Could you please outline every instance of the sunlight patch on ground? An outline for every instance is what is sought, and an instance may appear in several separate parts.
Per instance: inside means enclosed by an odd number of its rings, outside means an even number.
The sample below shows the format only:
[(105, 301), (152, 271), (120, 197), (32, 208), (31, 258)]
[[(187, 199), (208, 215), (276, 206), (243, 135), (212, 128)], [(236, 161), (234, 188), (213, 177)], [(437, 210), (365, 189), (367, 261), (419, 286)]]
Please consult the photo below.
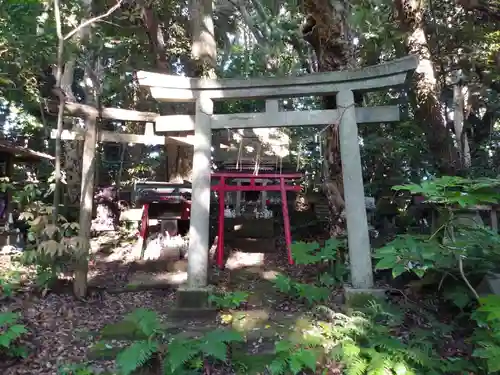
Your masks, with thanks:
[(168, 273), (168, 272), (156, 274), (137, 272), (139, 273), (134, 274), (129, 283), (128, 282), (128, 287), (132, 288), (135, 286), (152, 286), (150, 285), (159, 286), (178, 286), (182, 284), (187, 282), (187, 272), (176, 272)]
[(263, 271), (261, 272), (261, 276), (264, 280), (271, 281), (275, 280), (281, 273), (281, 272), (274, 270), (266, 270), (268, 271)]
[(264, 259), (265, 257), (263, 253), (249, 253), (237, 251), (233, 251), (230, 256), (226, 263), (226, 268), (230, 270), (234, 270), (249, 267), (264, 267)]

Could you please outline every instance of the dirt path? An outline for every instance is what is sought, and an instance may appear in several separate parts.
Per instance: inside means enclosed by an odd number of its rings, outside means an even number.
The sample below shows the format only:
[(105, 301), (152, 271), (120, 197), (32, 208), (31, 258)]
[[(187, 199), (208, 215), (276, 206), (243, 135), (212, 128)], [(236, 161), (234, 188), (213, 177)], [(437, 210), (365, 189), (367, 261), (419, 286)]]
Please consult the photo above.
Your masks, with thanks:
[[(138, 270), (131, 257), (133, 242), (129, 239), (109, 234), (93, 241), (93, 257), (90, 263), (89, 276), (92, 294), (87, 301), (77, 301), (71, 294), (70, 286), (44, 296), (27, 291), (17, 295), (11, 300), (1, 302), (0, 309), (19, 312), (30, 333), (22, 340), (30, 352), (29, 357), (0, 370), (1, 375), (57, 375), (60, 366), (70, 363), (80, 363), (88, 360), (89, 348), (97, 341), (93, 334), (107, 324), (119, 321), (128, 313), (139, 307), (156, 311), (162, 319), (170, 325), (175, 323), (169, 320), (169, 310), (174, 306), (175, 290), (171, 288), (119, 293), (106, 291), (125, 287), (140, 274), (144, 278), (153, 277), (159, 272)], [(243, 310), (230, 312), (231, 318), (227, 320), (227, 312), (219, 315), (213, 326), (222, 324), (249, 334), (248, 350), (253, 353), (272, 348), (274, 340), (280, 335), (290, 331), (295, 325), (304, 310), (304, 306), (289, 303), (277, 294), (270, 281), (277, 274), (277, 269), (285, 267), (286, 258), (278, 254), (267, 255), (263, 264), (241, 270), (214, 271), (212, 281), (221, 290), (243, 290), (251, 294), (248, 303)], [(113, 370), (114, 362), (102, 361), (90, 361), (96, 373)], [(193, 321), (182, 324), (181, 329), (207, 329)], [(1, 257), (0, 262), (0, 272), (9, 268), (9, 258)], [(248, 258), (235, 252), (234, 258), (239, 262)]]

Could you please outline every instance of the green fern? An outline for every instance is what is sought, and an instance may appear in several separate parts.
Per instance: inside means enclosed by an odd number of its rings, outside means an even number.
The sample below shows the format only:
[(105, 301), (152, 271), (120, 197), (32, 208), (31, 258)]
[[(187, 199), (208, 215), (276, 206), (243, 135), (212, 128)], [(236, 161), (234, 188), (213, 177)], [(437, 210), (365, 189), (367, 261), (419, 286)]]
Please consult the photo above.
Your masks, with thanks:
[(126, 316), (124, 320), (136, 324), (137, 328), (144, 334), (149, 337), (157, 332), (163, 328), (157, 313), (153, 311), (141, 308), (134, 311)]
[(168, 351), (165, 360), (165, 368), (168, 370), (167, 375), (175, 374), (190, 362), (206, 358), (210, 358), (221, 361), (226, 361), (228, 358), (227, 344), (244, 341), (243, 336), (238, 332), (230, 330), (217, 329), (209, 332), (200, 338), (188, 339), (181, 336), (174, 337), (168, 346)]
[(134, 343), (133, 343), (118, 354), (116, 361), (118, 369), (121, 375), (130, 375), (136, 370), (142, 367), (152, 358), (154, 354), (158, 352), (159, 348), (159, 344), (154, 341), (139, 341)]
[(276, 358), (269, 364), (268, 369), (272, 375), (279, 375), (289, 373), (295, 375), (300, 373), (304, 370), (308, 370), (316, 372), (317, 361), (320, 353), (313, 347), (309, 347), (302, 344), (293, 344), (289, 341), (285, 340), (281, 340), (275, 344)]
[[(128, 375), (145, 365), (157, 352), (161, 351), (161, 340), (163, 327), (157, 313), (153, 311), (144, 309), (137, 309), (125, 316), (123, 321), (105, 326), (101, 331), (101, 340), (120, 339), (129, 341), (129, 345), (119, 351), (115, 359), (116, 365), (120, 375)], [(96, 344), (95, 348), (113, 349), (112, 345), (106, 343), (102, 341)]]
[(346, 363), (345, 374), (348, 375), (365, 375), (368, 368), (368, 364), (366, 360), (362, 358), (358, 357), (357, 357)]
[(408, 375), (426, 373), (445, 373), (448, 363), (440, 358), (432, 335), (426, 335), (417, 331), (416, 335), (411, 334), (405, 340), (394, 337), (393, 330), (393, 321), (401, 322), (402, 311), (391, 306), (387, 310), (383, 303), (377, 304), (370, 302), (363, 311), (353, 312), (350, 316), (330, 311), (326, 308), (321, 309), (328, 318), (329, 322), (321, 322), (319, 326), (321, 333), (333, 347), (329, 351), (329, 357), (336, 362), (342, 363), (346, 375), (381, 375), (403, 373)]
[(196, 340), (187, 340), (180, 338), (174, 338), (169, 344), (164, 366), (165, 368), (165, 375), (169, 375), (176, 374), (187, 363), (195, 358), (199, 353), (199, 351)]

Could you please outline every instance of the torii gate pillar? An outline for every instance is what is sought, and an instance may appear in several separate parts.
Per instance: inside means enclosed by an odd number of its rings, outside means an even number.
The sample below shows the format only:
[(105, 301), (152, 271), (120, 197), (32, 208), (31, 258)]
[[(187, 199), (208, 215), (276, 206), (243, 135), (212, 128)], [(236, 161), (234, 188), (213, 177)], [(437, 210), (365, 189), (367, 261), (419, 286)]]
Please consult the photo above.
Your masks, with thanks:
[(337, 105), (340, 115), (339, 131), (344, 190), (346, 218), (348, 231), (348, 239), (349, 259), (351, 270), (351, 283), (356, 288), (368, 289), (373, 287), (373, 280), (370, 244), (366, 211), (364, 188), (362, 175), (360, 150), (356, 118), (354, 96), (352, 90), (344, 90), (337, 93), (336, 97)]
[(209, 236), (210, 189), (211, 185), (210, 181), (211, 177), (211, 138), (212, 134), (211, 125), (211, 117), (213, 113), (213, 101), (208, 97), (202, 96), (196, 100), (195, 133), (192, 175), (192, 191), (197, 193), (192, 195), (191, 207), (189, 239), (188, 264), (188, 288), (192, 289), (203, 288), (207, 286)]

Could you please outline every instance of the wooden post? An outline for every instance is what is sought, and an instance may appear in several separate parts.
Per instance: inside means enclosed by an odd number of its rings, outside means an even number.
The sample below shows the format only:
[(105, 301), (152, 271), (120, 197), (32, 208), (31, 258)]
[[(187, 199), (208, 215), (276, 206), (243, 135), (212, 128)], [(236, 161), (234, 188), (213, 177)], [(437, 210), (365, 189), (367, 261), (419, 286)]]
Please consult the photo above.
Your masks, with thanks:
[(210, 117), (213, 113), (213, 101), (208, 97), (201, 97), (196, 102), (196, 121), (193, 162), (192, 179), (192, 201), (190, 227), (189, 233), (190, 237), (188, 257), (188, 287), (194, 289), (207, 287), (209, 244), (209, 227), (211, 164), (211, 122)]
[[(236, 191), (236, 197), (235, 208), (235, 212), (236, 216), (239, 216), (241, 208), (241, 201), (242, 195), (241, 191)], [(241, 186), (241, 180), (238, 180), (237, 182), (237, 186)]]
[[(263, 210), (267, 207), (266, 203), (267, 199), (267, 191), (262, 191), (261, 194), (261, 209)], [(263, 180), (265, 181), (262, 181), (262, 185), (265, 186), (267, 185), (267, 180)]]
[(348, 235), (349, 258), (351, 274), (353, 288), (368, 289), (373, 287), (373, 276), (370, 245), (361, 165), (361, 161), (353, 93), (350, 89), (337, 93), (337, 103), (340, 113), (340, 144), (342, 164)]
[(83, 154), (82, 167), (82, 177), (79, 225), (80, 227), (79, 235), (81, 239), (81, 249), (79, 249), (78, 265), (75, 271), (74, 290), (76, 296), (82, 298), (86, 296), (87, 290), (87, 284), (88, 262), (87, 258), (90, 247), (91, 226), (94, 190), (96, 159), (97, 129), (97, 117), (94, 115), (89, 115), (86, 119), (86, 131)]
[(219, 203), (218, 226), (217, 252), (217, 263), (220, 268), (224, 267), (224, 235), (225, 229), (224, 224), (225, 192), (225, 188), (226, 182), (225, 177), (220, 177), (219, 184), (222, 188), (218, 191)]

